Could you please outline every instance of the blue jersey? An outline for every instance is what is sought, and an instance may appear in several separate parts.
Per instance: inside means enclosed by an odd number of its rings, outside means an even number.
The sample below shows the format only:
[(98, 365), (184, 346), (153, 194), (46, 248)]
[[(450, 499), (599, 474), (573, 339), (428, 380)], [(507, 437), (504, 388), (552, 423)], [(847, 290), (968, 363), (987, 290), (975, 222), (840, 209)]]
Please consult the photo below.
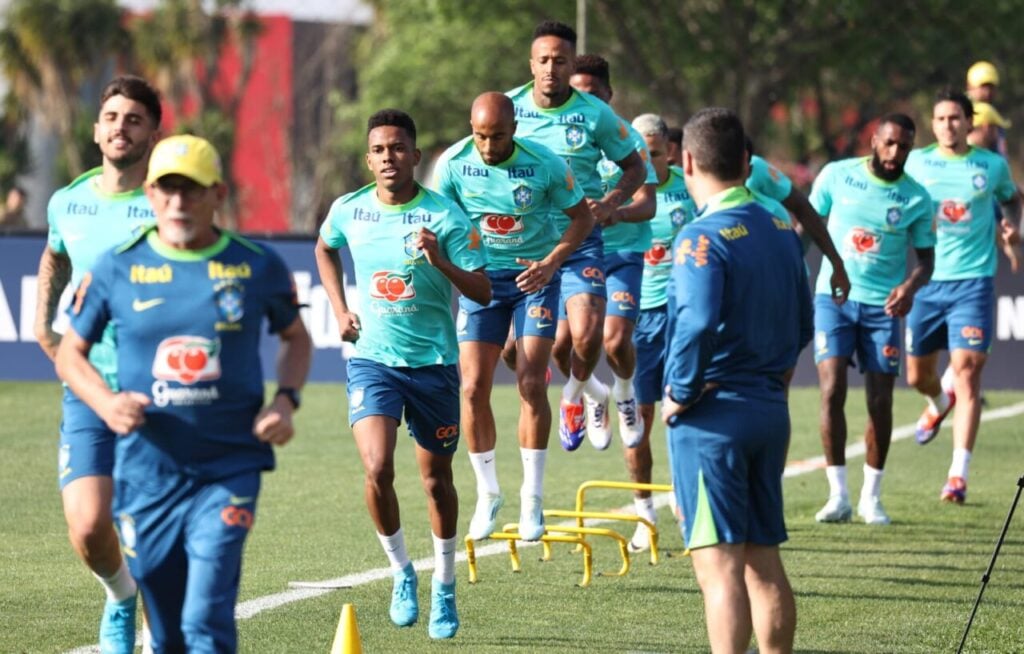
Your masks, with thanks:
[(813, 329), (810, 297), (800, 244), (790, 225), (770, 215), (744, 187), (733, 187), (712, 198), (700, 216), (682, 229), (675, 240), (673, 273), (674, 323), (667, 352), (665, 378), (673, 399), (686, 404), (697, 400), (707, 382), (751, 396), (782, 399), (783, 387), (782, 374), (795, 365), (800, 350), (810, 341)]
[[(108, 194), (101, 191), (98, 185), (103, 168), (95, 168), (79, 176), (68, 185), (53, 194), (47, 208), (48, 230), (48, 246), (53, 252), (68, 256), (72, 267), (71, 288), (77, 288), (84, 274), (93, 268), (102, 255), (128, 240), (156, 221), (148, 199), (141, 188), (122, 193)], [(116, 388), (116, 338), (111, 328), (92, 349), (89, 358), (111, 388)]]
[(71, 325), (87, 342), (96, 343), (108, 324), (114, 325), (118, 339), (117, 359), (120, 388), (149, 395), (153, 403), (145, 411), (145, 425), (118, 442), (115, 475), (122, 465), (152, 467), (153, 471), (170, 470), (204, 479), (226, 478), (242, 472), (273, 468), (274, 458), (270, 445), (257, 440), (252, 433), (254, 420), (263, 404), (264, 387), (259, 352), (260, 330), (265, 317), (273, 333), (293, 324), (299, 312), (291, 277), (283, 261), (274, 252), (224, 232), (213, 246), (195, 252), (168, 248), (152, 230), (103, 258), (82, 278), (72, 310)]
[[(839, 248), (851, 285), (850, 300), (873, 305), (884, 305), (889, 293), (902, 282), (906, 274), (908, 247), (930, 248), (935, 246), (935, 237), (932, 227), (931, 199), (927, 191), (907, 174), (892, 182), (879, 178), (870, 171), (868, 156), (834, 162), (826, 165), (814, 182), (810, 197), (811, 204), (818, 213), (827, 217), (829, 234)], [(833, 271), (830, 261), (823, 259), (817, 280), (816, 293), (831, 295), (830, 279)]]
[[(603, 230), (604, 248), (605, 253), (624, 252), (644, 252), (651, 246), (652, 230), (650, 219), (639, 222), (621, 222)], [(630, 124), (624, 123), (634, 144), (636, 150), (644, 163), (646, 174), (644, 184), (658, 185), (657, 173), (653, 166), (645, 140)], [(597, 167), (602, 179), (602, 189), (606, 194), (615, 188), (622, 176), (622, 169), (614, 162), (604, 157)], [(626, 206), (632, 202), (631, 197), (622, 206)]]
[(438, 193), (422, 188), (411, 201), (402, 205), (386, 205), (378, 200), (375, 183), (335, 200), (320, 230), (320, 236), (329, 247), (336, 249), (347, 245), (353, 260), (358, 291), (358, 313), (362, 328), (355, 346), (355, 357), (369, 359), (390, 367), (419, 367), (454, 364), (459, 356), (451, 305), (451, 283), (442, 272), (430, 264), (414, 243), (421, 228), (429, 228), (437, 237), (439, 248), (453, 264), (468, 271), (482, 269), (487, 262), (479, 233), (462, 210), (457, 205)]
[(549, 254), (561, 238), (558, 216), (564, 217), (564, 211), (583, 201), (583, 195), (568, 165), (550, 150), (538, 143), (516, 138), (512, 154), (506, 161), (493, 165), (484, 163), (470, 136), (445, 151), (435, 166), (434, 189), (460, 206), (478, 228), (488, 257), (488, 270), (524, 269), (515, 259), (541, 260)]
[(953, 281), (994, 276), (997, 265), (995, 238), (996, 222), (996, 202), (1008, 202), (1016, 193), (1016, 186), (1011, 177), (1008, 165), (1003, 157), (990, 151), (972, 147), (963, 155), (944, 155), (934, 144), (925, 148), (911, 151), (906, 164), (906, 171), (926, 188), (932, 199), (937, 235), (935, 268), (931, 281)]

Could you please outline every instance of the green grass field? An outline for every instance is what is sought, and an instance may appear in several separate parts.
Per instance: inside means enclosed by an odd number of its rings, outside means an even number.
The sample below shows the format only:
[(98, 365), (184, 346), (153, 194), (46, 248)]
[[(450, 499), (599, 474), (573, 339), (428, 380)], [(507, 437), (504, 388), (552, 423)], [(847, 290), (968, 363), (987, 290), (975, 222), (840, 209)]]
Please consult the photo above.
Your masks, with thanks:
[[(815, 524), (813, 515), (827, 497), (823, 471), (786, 479), (786, 512), (790, 536), (782, 552), (798, 601), (797, 647), (800, 652), (955, 652), (1024, 466), (1024, 430), (1020, 416), (985, 423), (971, 471), (968, 505), (942, 505), (937, 498), (950, 460), (949, 430), (926, 448), (905, 439), (892, 445), (883, 497), (894, 522), (890, 527)], [(364, 652), (561, 652), (584, 647), (589, 652), (707, 652), (701, 597), (667, 507), (658, 514), (665, 556), (657, 567), (637, 556), (627, 577), (596, 577), (589, 589), (577, 588), (583, 563), (566, 545), (555, 545), (553, 561), (539, 562), (540, 548), (523, 548), (523, 573), (512, 574), (505, 554), (480, 559), (480, 583), (468, 585), (466, 563), (458, 565), (458, 599), (462, 627), (454, 641), (435, 643), (427, 638), (425, 617), (411, 629), (393, 628), (387, 616), (390, 581), (374, 581), (279, 606), (239, 621), (241, 652), (329, 652), (343, 603), (355, 603)], [(3, 582), (0, 586), (0, 652), (65, 652), (95, 643), (103, 592), (68, 546), (55, 480), (59, 385), (0, 383), (0, 455), (5, 471), (0, 480)], [(307, 390), (295, 441), (279, 452), (278, 471), (265, 476), (257, 522), (248, 544), (241, 593), (242, 603), (287, 592), (289, 581), (331, 579), (387, 567), (362, 500), (362, 470), (345, 421), (345, 399), (341, 386), (315, 385)], [(970, 652), (1024, 652), (1024, 510), (1021, 506), (1011, 526), (968, 641)], [(560, 450), (555, 437), (548, 462), (545, 506), (571, 508), (576, 488), (584, 479), (625, 479), (618, 440), (604, 453), (585, 446), (572, 455)], [(410, 556), (417, 560), (432, 556), (424, 502), (408, 439), (399, 441), (397, 484)], [(516, 521), (521, 470), (513, 434), (518, 407), (513, 388), (498, 388), (494, 403), (499, 429), (499, 478), (509, 501), (501, 517)], [(792, 461), (819, 455), (816, 389), (794, 391)], [(456, 456), (456, 477), (461, 493), (461, 529), (467, 525), (475, 498), (473, 476), (464, 450)], [(922, 405), (914, 393), (899, 391), (896, 403), (896, 425), (912, 424)], [(620, 565), (614, 545), (594, 542), (595, 571), (614, 571)], [(657, 426), (653, 435), (656, 483), (667, 481), (663, 427)], [(604, 510), (631, 504), (627, 492), (600, 491), (587, 504)], [(865, 423), (861, 390), (850, 391), (850, 433), (859, 433)], [(1022, 402), (1024, 393), (990, 392), (990, 409)], [(860, 492), (862, 457), (850, 460), (851, 491)], [(422, 572), (421, 607), (428, 607), (429, 573)]]

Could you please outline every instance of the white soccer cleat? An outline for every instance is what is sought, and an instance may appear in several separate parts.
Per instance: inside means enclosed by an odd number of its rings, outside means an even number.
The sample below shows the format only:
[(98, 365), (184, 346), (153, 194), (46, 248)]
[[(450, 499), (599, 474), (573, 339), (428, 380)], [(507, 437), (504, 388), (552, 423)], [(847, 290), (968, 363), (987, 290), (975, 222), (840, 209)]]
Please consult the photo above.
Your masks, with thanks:
[(865, 523), (871, 525), (888, 525), (891, 521), (884, 509), (878, 497), (861, 497), (857, 510), (858, 516), (864, 519)]
[(596, 450), (604, 450), (608, 448), (612, 437), (609, 418), (610, 409), (609, 404), (609, 394), (606, 392), (603, 398), (598, 398), (584, 392), (584, 403), (586, 411), (586, 418), (587, 438)]
[(545, 524), (542, 506), (542, 498), (539, 496), (529, 496), (522, 499), (520, 518), (518, 526), (520, 534), (525, 541), (538, 541), (545, 532)]
[(469, 526), (468, 536), (477, 541), (487, 539), (495, 531), (497, 514), (504, 503), (504, 498), (502, 494), (483, 493), (479, 496), (474, 513)]
[(834, 495), (829, 497), (825, 505), (815, 516), (816, 521), (829, 523), (850, 521), (852, 517), (852, 508), (847, 497), (842, 495)]
[(634, 397), (624, 401), (617, 401), (616, 405), (618, 413), (620, 437), (627, 448), (635, 448), (641, 443), (644, 433), (644, 422), (642, 417), (639, 412), (637, 403)]
[(628, 544), (628, 550), (633, 553), (643, 552), (650, 548), (650, 530), (645, 523), (638, 523), (635, 531)]

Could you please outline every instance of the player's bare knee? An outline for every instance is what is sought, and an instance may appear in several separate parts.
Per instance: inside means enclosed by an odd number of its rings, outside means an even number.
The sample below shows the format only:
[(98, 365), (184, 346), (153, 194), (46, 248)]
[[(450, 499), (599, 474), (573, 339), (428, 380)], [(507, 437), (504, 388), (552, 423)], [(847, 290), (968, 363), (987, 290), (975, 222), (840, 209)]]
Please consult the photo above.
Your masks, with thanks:
[(381, 459), (365, 463), (365, 480), (367, 485), (372, 487), (378, 492), (382, 489), (388, 489), (393, 487), (394, 477), (395, 476), (393, 463)]
[(520, 397), (529, 404), (536, 405), (543, 402), (547, 402), (547, 385), (543, 371), (539, 374), (532, 373), (520, 375), (517, 381), (517, 386)]
[(491, 384), (481, 379), (466, 376), (462, 379), (462, 393), (464, 400), (474, 407), (477, 408), (489, 405), (491, 392)]

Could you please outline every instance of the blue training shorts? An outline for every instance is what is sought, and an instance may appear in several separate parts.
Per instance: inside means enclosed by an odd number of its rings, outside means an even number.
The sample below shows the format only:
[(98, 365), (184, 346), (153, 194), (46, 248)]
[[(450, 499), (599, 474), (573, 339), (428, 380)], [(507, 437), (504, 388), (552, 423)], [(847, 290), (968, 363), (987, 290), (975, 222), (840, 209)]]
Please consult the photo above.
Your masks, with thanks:
[(693, 549), (725, 543), (733, 544), (746, 543), (768, 546), (777, 545), (787, 539), (783, 510), (782, 481), (790, 424), (787, 404), (781, 391), (776, 400), (744, 397), (723, 389), (715, 389), (708, 392), (673, 423), (667, 431), (669, 460), (677, 503), (685, 518), (684, 537), (687, 547)]
[(366, 417), (378, 415), (389, 416), (401, 423), (403, 414), (412, 436), (421, 447), (436, 454), (451, 455), (456, 451), (460, 433), (460, 384), (456, 365), (436, 365), (417, 368), (401, 367), (389, 367), (369, 359), (351, 358), (347, 364), (347, 388), (350, 426)]
[(668, 329), (668, 305), (640, 311), (633, 337), (636, 353), (636, 368), (634, 380), (634, 386), (637, 402), (641, 404), (653, 404), (661, 400), (664, 393), (664, 386), (663, 382), (666, 338)]
[(643, 252), (617, 252), (604, 255), (607, 293), (607, 304), (606, 315), (623, 317), (635, 322), (639, 313), (643, 268)]
[(479, 341), (503, 346), (507, 339), (510, 323), (514, 326), (515, 336), (536, 336), (554, 340), (557, 324), (556, 315), (560, 292), (560, 273), (556, 272), (549, 283), (540, 290), (527, 295), (517, 287), (515, 279), (523, 271), (519, 270), (487, 271), (492, 286), (492, 301), (487, 305), (481, 305), (463, 296), (459, 298), (459, 311), (456, 324), (458, 342)]
[(115, 518), (127, 564), (142, 593), (155, 651), (233, 652), (237, 650), (237, 637), (234, 619), (244, 545), (254, 521), (261, 479), (260, 470), (246, 472), (220, 480), (202, 480), (195, 477), (123, 462), (115, 477)]
[(850, 300), (838, 307), (829, 295), (817, 294), (814, 299), (814, 324), (815, 328), (814, 355), (816, 364), (833, 357), (852, 357), (855, 353), (860, 372), (868, 371), (886, 374), (900, 375), (900, 352), (899, 319), (886, 315), (883, 307)]
[(962, 349), (988, 353), (992, 342), (995, 298), (992, 277), (983, 277), (968, 280), (931, 282), (918, 291), (906, 322), (906, 345), (908, 356), (925, 356), (942, 349)]
[(566, 311), (566, 302), (572, 297), (579, 294), (589, 294), (604, 298), (606, 294), (606, 282), (603, 258), (600, 249), (596, 250), (592, 247), (586, 247), (587, 242), (571, 255), (561, 267), (561, 282), (558, 320), (565, 320), (567, 316)]
[(115, 449), (117, 436), (92, 409), (65, 387), (62, 402), (63, 417), (60, 429), (60, 442), (58, 462), (58, 480), (61, 491), (69, 483), (79, 478), (90, 476), (112, 476), (115, 458)]

